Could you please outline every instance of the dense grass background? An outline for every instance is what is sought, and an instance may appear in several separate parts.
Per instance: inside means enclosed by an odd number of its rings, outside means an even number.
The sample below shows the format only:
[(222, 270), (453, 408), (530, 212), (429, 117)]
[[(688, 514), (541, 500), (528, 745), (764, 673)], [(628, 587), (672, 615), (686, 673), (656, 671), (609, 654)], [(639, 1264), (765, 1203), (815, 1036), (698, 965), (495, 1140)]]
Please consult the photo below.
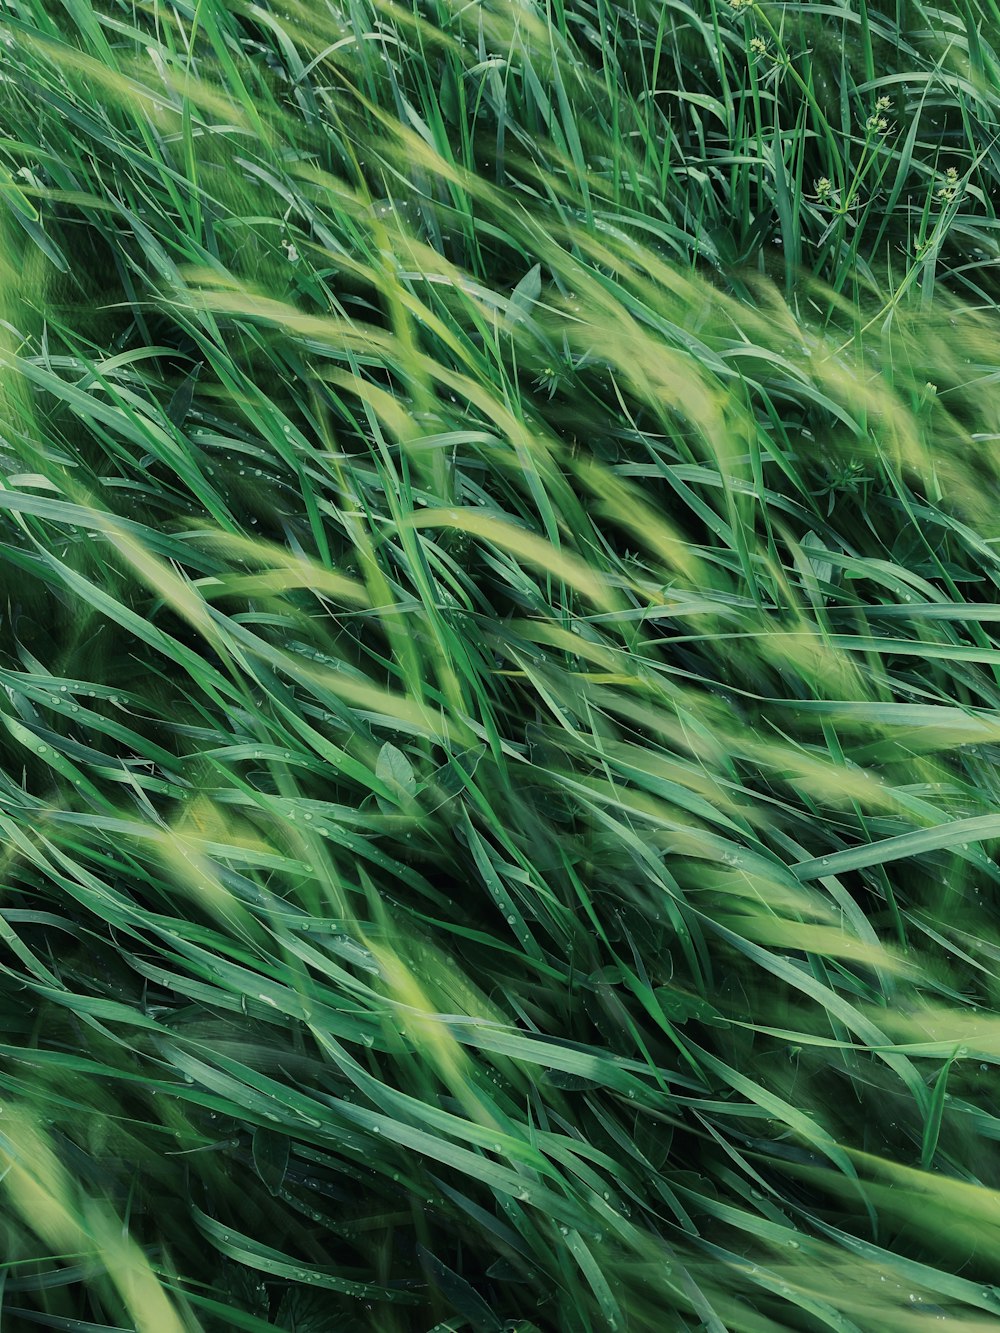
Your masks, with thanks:
[(2, 1329), (555, 1331), (992, 1330), (1000, 1320), (1000, 917), (1000, 711), (1000, 323), (996, 314), (1000, 157), (1000, 12), (994, 0), (828, 4), (236, 0), (0, 2), (0, 606), (0, 1121)]

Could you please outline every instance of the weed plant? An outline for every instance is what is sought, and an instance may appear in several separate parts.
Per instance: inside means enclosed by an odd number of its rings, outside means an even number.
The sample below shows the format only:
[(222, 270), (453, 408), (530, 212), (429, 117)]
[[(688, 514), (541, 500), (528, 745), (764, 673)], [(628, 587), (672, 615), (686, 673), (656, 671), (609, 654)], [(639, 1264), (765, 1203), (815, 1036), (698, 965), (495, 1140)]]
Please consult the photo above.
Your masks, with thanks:
[(1000, 869), (1000, 323), (996, 311), (1000, 161), (1000, 13), (996, 1), (732, 0), (1, 0), (0, 7), (0, 1307), (3, 1329), (426, 1333), (889, 1333), (1000, 1328)]

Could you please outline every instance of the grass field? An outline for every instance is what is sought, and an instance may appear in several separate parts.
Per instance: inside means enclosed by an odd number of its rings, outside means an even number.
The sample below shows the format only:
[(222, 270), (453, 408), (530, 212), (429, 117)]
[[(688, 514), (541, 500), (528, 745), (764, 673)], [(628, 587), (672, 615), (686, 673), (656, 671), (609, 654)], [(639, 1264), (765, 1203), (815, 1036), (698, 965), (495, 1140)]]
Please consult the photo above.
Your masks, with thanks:
[(807, 0), (0, 0), (0, 1328), (9, 1329), (339, 1333), (893, 1333), (1000, 1328), (1000, 283), (1000, 7), (995, 0)]

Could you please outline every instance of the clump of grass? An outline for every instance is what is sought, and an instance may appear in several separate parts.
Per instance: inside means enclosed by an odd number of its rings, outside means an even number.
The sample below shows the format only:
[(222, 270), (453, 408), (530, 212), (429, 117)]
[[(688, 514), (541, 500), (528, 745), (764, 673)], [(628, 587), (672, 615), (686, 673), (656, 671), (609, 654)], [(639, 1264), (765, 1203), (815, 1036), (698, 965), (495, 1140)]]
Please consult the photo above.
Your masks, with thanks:
[(997, 608), (996, 13), (878, 6), (419, 3), (130, 5), (4, 0), (0, 54), (0, 406), (2, 410), (0, 715), (2, 1312), (12, 1328), (500, 1330), (908, 1330), (930, 1319), (971, 1330), (997, 1321), (997, 1065)]

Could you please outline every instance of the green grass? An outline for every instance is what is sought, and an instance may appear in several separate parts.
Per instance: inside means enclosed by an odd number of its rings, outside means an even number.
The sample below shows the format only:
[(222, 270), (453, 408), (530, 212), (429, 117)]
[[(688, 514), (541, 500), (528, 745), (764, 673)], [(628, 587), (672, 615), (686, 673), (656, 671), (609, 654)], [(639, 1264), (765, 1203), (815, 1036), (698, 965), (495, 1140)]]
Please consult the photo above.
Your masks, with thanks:
[(8, 1329), (435, 1333), (908, 1333), (925, 1327), (988, 1331), (1000, 1322), (1000, 778), (1000, 323), (996, 312), (1000, 164), (1000, 10), (993, 1), (742, 5), (631, 0), (314, 2), (1, 0), (0, 62), (0, 1325)]

